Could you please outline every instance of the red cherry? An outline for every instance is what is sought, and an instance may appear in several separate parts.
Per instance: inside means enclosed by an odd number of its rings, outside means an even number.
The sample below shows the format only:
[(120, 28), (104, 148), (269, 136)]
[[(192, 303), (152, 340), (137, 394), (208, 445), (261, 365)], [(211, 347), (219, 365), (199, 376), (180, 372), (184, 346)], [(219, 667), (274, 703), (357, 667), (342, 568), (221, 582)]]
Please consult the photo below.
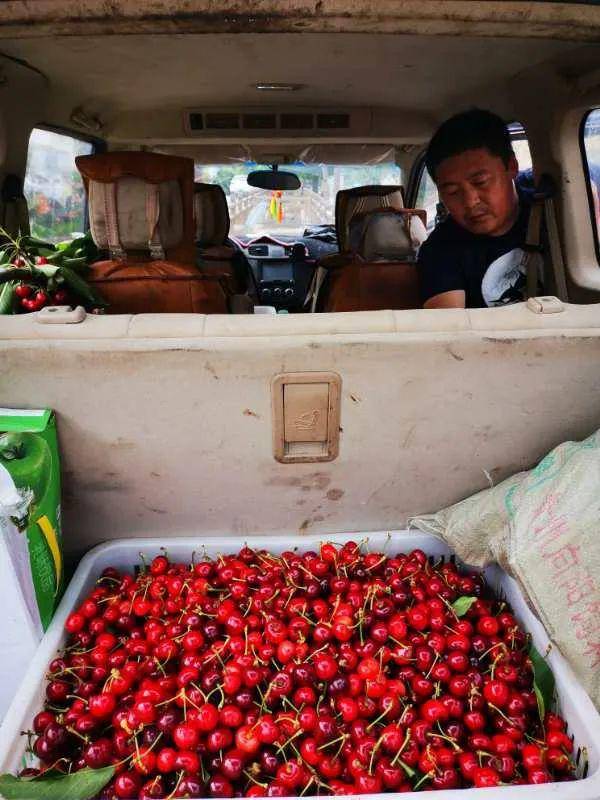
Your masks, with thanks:
[(473, 783), (475, 787), (482, 788), (490, 787), (499, 785), (501, 781), (498, 772), (492, 768), (488, 767), (480, 767), (475, 770), (473, 774)]
[(14, 291), (16, 296), (21, 299), (29, 298), (33, 291), (32, 287), (26, 284), (21, 283), (16, 286)]
[(483, 695), (486, 701), (490, 704), (503, 709), (508, 703), (510, 696), (510, 692), (508, 687), (504, 682), (497, 680), (488, 680), (483, 687)]

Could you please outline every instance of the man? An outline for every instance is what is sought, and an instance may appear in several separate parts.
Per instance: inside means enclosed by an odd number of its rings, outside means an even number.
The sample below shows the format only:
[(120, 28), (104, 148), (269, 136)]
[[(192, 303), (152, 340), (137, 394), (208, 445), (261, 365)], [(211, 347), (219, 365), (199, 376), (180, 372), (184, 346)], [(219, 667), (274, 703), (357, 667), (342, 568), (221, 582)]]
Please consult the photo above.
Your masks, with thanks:
[(420, 249), (418, 263), (421, 296), (425, 308), (469, 308), (501, 305), (523, 299), (526, 282), (523, 251), (531, 202), (524, 191), (518, 191), (515, 185), (518, 167), (506, 125), (500, 117), (488, 111), (473, 109), (454, 116), (441, 125), (431, 140), (426, 153), (426, 165), (449, 215), (432, 233)]

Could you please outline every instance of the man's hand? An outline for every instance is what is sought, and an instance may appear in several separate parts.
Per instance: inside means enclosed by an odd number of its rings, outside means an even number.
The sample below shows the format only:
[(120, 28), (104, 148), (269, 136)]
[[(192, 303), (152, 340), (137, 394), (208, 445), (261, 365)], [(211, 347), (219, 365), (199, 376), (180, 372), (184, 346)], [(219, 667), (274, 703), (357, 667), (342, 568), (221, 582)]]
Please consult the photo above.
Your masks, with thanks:
[(424, 309), (457, 308), (465, 308), (466, 297), (464, 290), (452, 290), (435, 295), (427, 300), (424, 305)]

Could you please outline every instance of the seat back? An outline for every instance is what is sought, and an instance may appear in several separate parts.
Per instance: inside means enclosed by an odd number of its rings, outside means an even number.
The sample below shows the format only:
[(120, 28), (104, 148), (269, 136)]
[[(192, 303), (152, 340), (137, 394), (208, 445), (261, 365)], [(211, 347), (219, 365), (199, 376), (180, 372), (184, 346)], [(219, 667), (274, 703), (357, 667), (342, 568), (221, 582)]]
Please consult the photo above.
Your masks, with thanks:
[(339, 193), (336, 203), (336, 224), (341, 253), (324, 260), (320, 266), (321, 291), (314, 308), (326, 312), (364, 310), (407, 309), (420, 307), (416, 263), (417, 250), (426, 237), (426, 212), (403, 207), (401, 187), (358, 187)]
[(249, 290), (249, 280), (248, 267), (240, 253), (229, 243), (230, 217), (225, 193), (219, 185), (196, 182), (194, 186), (193, 203), (197, 265), (202, 273), (212, 275), (223, 274), (227, 276), (234, 293), (243, 294)]
[(95, 285), (108, 303), (108, 310), (113, 313), (155, 313), (166, 312), (227, 313), (226, 289), (219, 277), (202, 275), (195, 265), (193, 206), (193, 160), (154, 153), (127, 151), (77, 157), (75, 161), (87, 189), (91, 234), (97, 246), (108, 253), (108, 260), (93, 263), (89, 282)]

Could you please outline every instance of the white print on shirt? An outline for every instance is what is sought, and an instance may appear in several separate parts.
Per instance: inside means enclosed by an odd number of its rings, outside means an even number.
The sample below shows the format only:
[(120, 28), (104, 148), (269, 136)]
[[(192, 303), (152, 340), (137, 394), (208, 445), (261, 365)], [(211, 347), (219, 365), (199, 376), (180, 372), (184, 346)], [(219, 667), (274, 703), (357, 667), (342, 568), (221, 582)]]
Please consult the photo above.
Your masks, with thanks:
[[(526, 279), (524, 251), (520, 248), (516, 248), (499, 257), (490, 264), (483, 278), (481, 288), (483, 299), (488, 307), (500, 306), (525, 300)], [(536, 259), (541, 259), (540, 254), (535, 254)]]

